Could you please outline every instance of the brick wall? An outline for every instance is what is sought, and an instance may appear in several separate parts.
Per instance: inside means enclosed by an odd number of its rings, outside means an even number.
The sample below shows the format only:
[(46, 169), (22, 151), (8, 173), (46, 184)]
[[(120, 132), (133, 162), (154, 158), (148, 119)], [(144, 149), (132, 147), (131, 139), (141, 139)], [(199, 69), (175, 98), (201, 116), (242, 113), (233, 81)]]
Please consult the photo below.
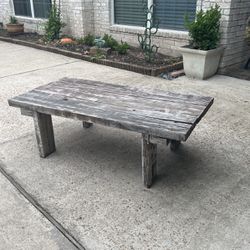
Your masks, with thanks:
[[(103, 35), (104, 33), (108, 33), (115, 37), (116, 39), (126, 41), (132, 45), (138, 45), (137, 34), (143, 32), (143, 28), (137, 28), (126, 26), (112, 25), (113, 0), (93, 0), (94, 6), (94, 11), (95, 21), (94, 28), (96, 35)], [(180, 54), (176, 50), (177, 47), (188, 44), (188, 36), (187, 32), (180, 32), (172, 31), (160, 30), (157, 34), (154, 39), (155, 44), (160, 47), (160, 52), (164, 53), (168, 53), (176, 55)]]
[[(225, 47), (224, 54), (220, 66), (220, 72), (224, 72), (232, 66), (242, 66), (245, 62), (250, 53), (250, 49), (247, 46), (244, 38), (247, 19), (250, 15), (250, 0), (197, 0), (197, 10), (204, 9), (204, 10), (209, 9), (212, 5), (219, 4), (222, 10), (221, 27), (221, 45)], [(134, 45), (138, 45), (137, 38), (137, 34), (143, 31), (142, 29), (115, 25), (112, 25), (112, 1), (106, 0), (94, 0), (95, 26), (95, 34), (101, 35), (104, 33), (109, 33), (119, 40), (121, 39)], [(178, 54), (178, 47), (188, 44), (188, 32), (168, 31), (159, 30), (154, 39), (154, 43), (158, 45), (162, 53)]]
[(8, 22), (9, 21), (9, 17), (12, 13), (11, 12), (10, 4), (11, 4), (9, 0), (0, 0), (0, 22), (4, 24)]
[[(64, 33), (78, 37), (91, 33), (97, 35), (102, 35), (106, 33), (112, 34), (116, 39), (126, 41), (133, 45), (138, 45), (137, 34), (143, 32), (143, 28), (135, 28), (127, 26), (112, 25), (112, 16), (113, 0), (61, 0), (61, 4), (63, 20), (67, 25), (64, 29)], [(223, 72), (229, 67), (243, 65), (247, 58), (247, 53), (250, 53), (250, 49), (247, 46), (244, 38), (247, 19), (250, 15), (250, 0), (197, 0), (197, 9), (207, 9), (216, 3), (220, 5), (222, 10), (221, 29), (222, 36), (221, 39), (221, 45), (226, 46), (223, 58), (220, 65), (220, 71)], [(160, 52), (178, 55), (178, 47), (184, 45), (188, 44), (188, 36), (187, 32), (164, 30), (159, 30), (157, 35), (154, 38), (154, 43), (160, 47)], [(0, 0), (0, 22), (8, 23), (9, 15), (13, 13), (12, 0)], [(30, 31), (43, 32), (43, 24), (44, 20), (21, 18), (19, 20), (25, 23), (25, 30)]]
[(227, 31), (222, 35), (226, 45), (226, 49), (224, 53), (223, 59), (221, 63), (220, 70), (222, 73), (227, 71), (232, 67), (243, 66), (246, 62), (250, 55), (250, 48), (247, 44), (245, 39), (245, 35), (247, 20), (250, 15), (250, 0), (232, 0), (231, 5), (230, 11), (227, 12), (228, 18)]

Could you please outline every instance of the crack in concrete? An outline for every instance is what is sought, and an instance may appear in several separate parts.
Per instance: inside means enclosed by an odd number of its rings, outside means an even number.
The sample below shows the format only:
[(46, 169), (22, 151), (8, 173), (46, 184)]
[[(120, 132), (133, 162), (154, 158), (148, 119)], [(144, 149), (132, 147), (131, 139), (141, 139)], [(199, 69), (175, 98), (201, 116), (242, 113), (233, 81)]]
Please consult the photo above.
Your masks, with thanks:
[(75, 60), (73, 61), (64, 63), (51, 66), (47, 67), (41, 68), (36, 69), (22, 72), (8, 75), (0, 77), (0, 79), (8, 78), (9, 77), (16, 76), (24, 74), (38, 71), (52, 68), (59, 67), (65, 65), (71, 64), (81, 61), (79, 60)]
[(0, 142), (0, 146), (13, 142), (18, 141), (22, 139), (24, 139), (28, 137), (33, 135), (34, 134), (30, 132), (28, 133), (27, 133), (23, 135), (16, 138), (6, 139), (8, 140), (2, 141)]

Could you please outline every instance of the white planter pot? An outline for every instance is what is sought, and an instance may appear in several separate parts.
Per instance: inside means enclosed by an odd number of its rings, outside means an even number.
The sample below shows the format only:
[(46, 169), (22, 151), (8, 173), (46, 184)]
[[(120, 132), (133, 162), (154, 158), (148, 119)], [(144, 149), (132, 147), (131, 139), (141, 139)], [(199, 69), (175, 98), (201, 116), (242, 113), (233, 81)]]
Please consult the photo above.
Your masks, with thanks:
[(193, 78), (202, 79), (206, 79), (216, 74), (224, 48), (222, 47), (221, 47), (207, 51), (195, 49), (193, 49), (186, 47), (180, 47), (179, 50), (182, 53), (183, 57), (183, 61), (185, 74), (189, 77)]

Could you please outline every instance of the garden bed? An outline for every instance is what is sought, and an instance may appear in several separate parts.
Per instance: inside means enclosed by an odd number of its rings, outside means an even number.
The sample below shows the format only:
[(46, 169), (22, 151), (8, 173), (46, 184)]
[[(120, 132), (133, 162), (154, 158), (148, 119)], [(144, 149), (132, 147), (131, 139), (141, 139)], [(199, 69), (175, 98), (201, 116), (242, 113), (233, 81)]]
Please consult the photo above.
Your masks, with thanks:
[(176, 70), (184, 68), (180, 57), (173, 57), (165, 55), (158, 53), (155, 58), (154, 62), (150, 63), (145, 61), (144, 56), (142, 52), (139, 48), (132, 47), (131, 46), (126, 55), (121, 55), (115, 51), (112, 51), (105, 56), (105, 58), (101, 58), (89, 55), (90, 46), (75, 43), (69, 44), (62, 44), (57, 41), (49, 43), (44, 42), (41, 36), (35, 33), (27, 33), (15, 35), (10, 35), (4, 30), (0, 30), (0, 40), (13, 43), (31, 47), (56, 53), (79, 59), (122, 69), (153, 76), (156, 76), (162, 73), (170, 72)]

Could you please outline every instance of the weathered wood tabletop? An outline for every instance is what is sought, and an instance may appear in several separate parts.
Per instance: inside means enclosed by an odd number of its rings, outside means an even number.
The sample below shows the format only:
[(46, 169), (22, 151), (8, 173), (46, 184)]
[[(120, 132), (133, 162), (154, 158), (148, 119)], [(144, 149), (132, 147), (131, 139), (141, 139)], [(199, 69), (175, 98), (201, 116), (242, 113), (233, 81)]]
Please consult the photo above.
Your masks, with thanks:
[(154, 138), (166, 139), (167, 143), (171, 143), (171, 150), (177, 149), (181, 141), (186, 141), (192, 131), (211, 106), (213, 102), (213, 98), (209, 97), (179, 94), (170, 92), (160, 91), (154, 91), (154, 93), (149, 93), (136, 88), (93, 81), (68, 78), (63, 79), (35, 89), (26, 93), (13, 98), (9, 100), (9, 105), (20, 108), (23, 115), (32, 115), (34, 119), (37, 140), (41, 158), (44, 157), (55, 151), (55, 147), (53, 129), (51, 115), (56, 115), (83, 121), (84, 127), (89, 127), (94, 123), (98, 123), (104, 125), (138, 132), (142, 134), (142, 154), (143, 178), (145, 186), (150, 187), (156, 172), (156, 154), (157, 146), (154, 142)]

